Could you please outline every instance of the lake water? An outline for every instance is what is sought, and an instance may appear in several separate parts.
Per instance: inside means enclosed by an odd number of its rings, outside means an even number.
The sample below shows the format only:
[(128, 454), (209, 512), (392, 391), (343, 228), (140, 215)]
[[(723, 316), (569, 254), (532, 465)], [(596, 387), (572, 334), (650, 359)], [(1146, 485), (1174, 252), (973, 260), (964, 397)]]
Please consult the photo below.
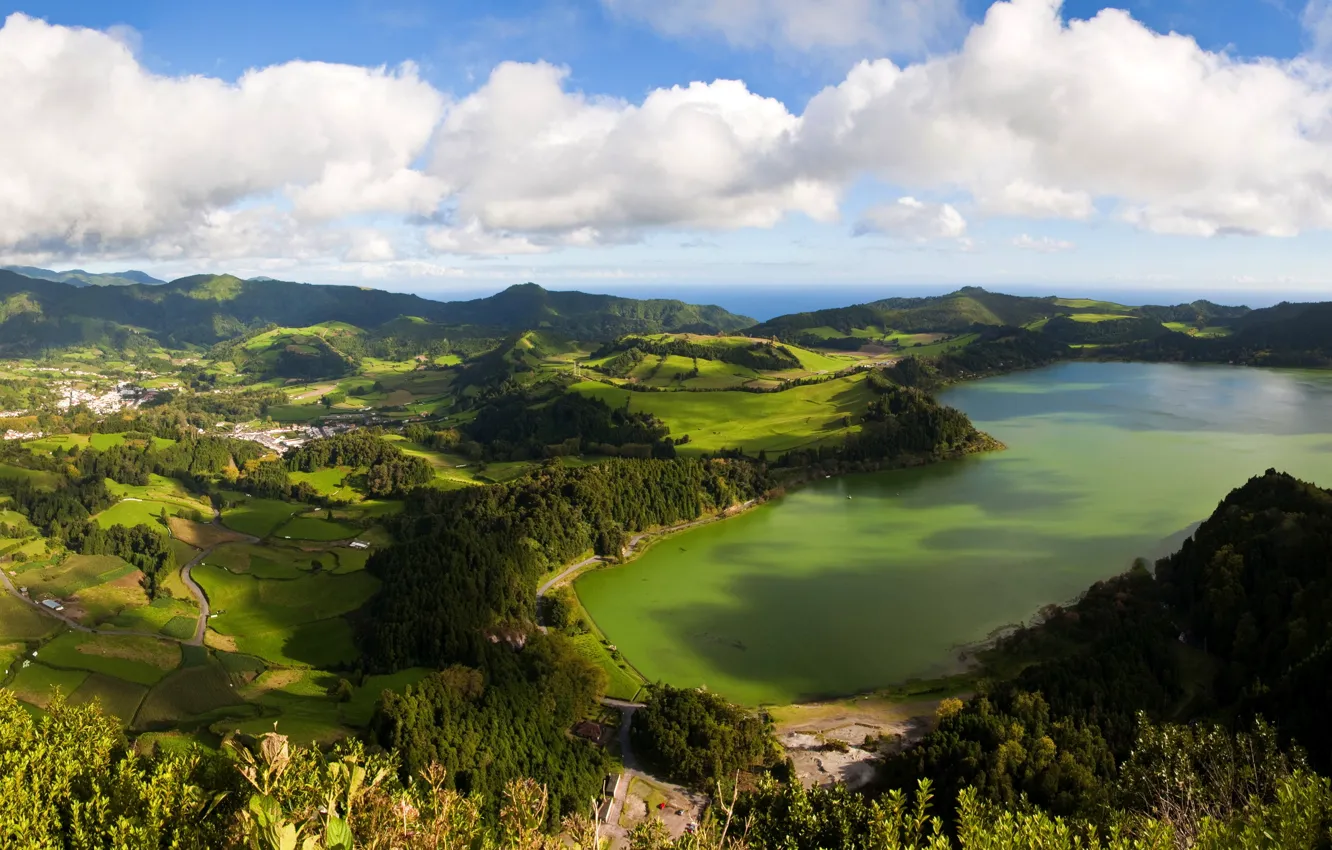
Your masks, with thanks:
[(1007, 445), (1008, 450), (922, 468), (825, 480), (743, 515), (668, 538), (625, 567), (588, 573), (575, 584), (583, 603), (612, 642), (650, 679), (709, 688), (746, 703), (781, 703), (818, 696), (850, 694), (955, 669), (958, 648), (1031, 616), (1046, 602), (1069, 600), (1095, 580), (1124, 571), (1136, 556), (1157, 557), (1172, 551), (1230, 490), (1271, 466), (1332, 487), (1332, 374), (1169, 364), (1074, 363), (961, 385), (941, 396)]

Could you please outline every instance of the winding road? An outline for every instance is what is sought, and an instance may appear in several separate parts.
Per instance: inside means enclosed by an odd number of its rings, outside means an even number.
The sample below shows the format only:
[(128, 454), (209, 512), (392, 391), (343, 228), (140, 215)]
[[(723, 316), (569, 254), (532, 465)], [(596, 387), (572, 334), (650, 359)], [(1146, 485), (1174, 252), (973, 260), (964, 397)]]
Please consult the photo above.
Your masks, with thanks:
[[(192, 646), (202, 646), (210, 612), (207, 596), (191, 575), (191, 569), (200, 563), (219, 546), (225, 543), (236, 542), (259, 543), (259, 538), (226, 529), (235, 537), (202, 549), (193, 559), (180, 568), (180, 577), (194, 597), (200, 610), (194, 633), (190, 639), (181, 639), (155, 632), (87, 626), (20, 593), (4, 570), (0, 570), (0, 581), (8, 592), (17, 599), (42, 613), (58, 620), (74, 631), (91, 634), (150, 637)], [(216, 510), (212, 524), (221, 527), (219, 515)]]

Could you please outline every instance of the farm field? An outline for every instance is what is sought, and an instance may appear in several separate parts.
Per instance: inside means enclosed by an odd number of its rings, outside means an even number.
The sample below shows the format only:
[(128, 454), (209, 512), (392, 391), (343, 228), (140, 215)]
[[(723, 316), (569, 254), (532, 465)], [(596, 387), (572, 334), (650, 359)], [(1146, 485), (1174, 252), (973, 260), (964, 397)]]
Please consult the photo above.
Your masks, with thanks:
[(311, 514), (295, 516), (277, 530), (274, 535), (285, 539), (318, 541), (322, 542), (351, 539), (357, 535), (357, 529), (326, 518), (327, 511)]
[(163, 528), (160, 518), (163, 511), (169, 516), (174, 516), (184, 510), (192, 510), (175, 503), (131, 498), (122, 500), (94, 517), (95, 521), (103, 528), (109, 528), (115, 525), (130, 527), (146, 525), (159, 529)]
[(675, 439), (688, 434), (691, 442), (678, 448), (681, 454), (700, 453), (738, 447), (752, 453), (762, 450), (778, 453), (849, 433), (842, 423), (843, 418), (861, 412), (871, 396), (863, 383), (864, 375), (853, 376), (774, 393), (729, 392), (691, 393), (636, 393), (596, 382), (583, 382), (572, 386), (575, 391), (600, 399), (613, 408), (624, 407), (627, 402), (631, 410), (645, 411), (662, 419)]
[(272, 534), (291, 517), (306, 507), (304, 506), (272, 499), (251, 498), (237, 506), (224, 510), (221, 517), (222, 523), (229, 528), (242, 533), (262, 538)]
[(192, 571), (196, 581), (203, 587), (217, 616), (210, 621), (210, 646), (254, 655), (277, 664), (298, 667), (325, 667), (354, 659), (349, 624), (340, 616), (360, 607), (378, 587), (378, 581), (362, 570), (338, 576), (323, 572), (284, 579), (260, 578), (252, 574), (237, 574), (212, 563), (199, 565)]

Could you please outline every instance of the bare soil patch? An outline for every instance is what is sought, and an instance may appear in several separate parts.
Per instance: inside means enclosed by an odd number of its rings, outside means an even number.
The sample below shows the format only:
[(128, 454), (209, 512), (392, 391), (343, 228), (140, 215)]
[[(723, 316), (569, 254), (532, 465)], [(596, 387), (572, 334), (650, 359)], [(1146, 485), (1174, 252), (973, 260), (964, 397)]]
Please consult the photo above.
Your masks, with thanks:
[(863, 697), (842, 701), (786, 706), (772, 710), (777, 738), (795, 764), (796, 773), (806, 786), (826, 786), (841, 782), (853, 790), (863, 787), (874, 779), (877, 761), (883, 756), (897, 751), (917, 741), (932, 728), (939, 700), (897, 702), (875, 697)]
[(168, 522), (173, 535), (178, 539), (193, 547), (200, 549), (212, 548), (223, 543), (243, 541), (247, 538), (218, 524), (208, 523), (200, 523), (177, 517), (170, 517)]

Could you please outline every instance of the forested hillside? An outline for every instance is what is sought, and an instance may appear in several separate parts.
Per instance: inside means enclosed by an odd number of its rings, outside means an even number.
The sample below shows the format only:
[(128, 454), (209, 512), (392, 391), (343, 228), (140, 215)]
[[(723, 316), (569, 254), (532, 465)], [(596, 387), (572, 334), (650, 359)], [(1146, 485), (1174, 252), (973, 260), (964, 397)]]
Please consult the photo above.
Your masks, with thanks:
[(416, 296), (348, 286), (322, 286), (271, 280), (244, 280), (228, 275), (195, 275), (164, 284), (84, 287), (28, 277), (0, 270), (0, 343), (5, 353), (20, 354), (58, 346), (105, 340), (122, 345), (129, 335), (146, 333), (162, 343), (208, 345), (269, 325), (302, 327), (323, 322), (344, 322), (368, 330), (405, 317), (415, 317), (453, 329), (454, 335), (483, 336), (518, 330), (547, 329), (582, 337), (608, 339), (626, 333), (654, 333), (666, 331), (708, 332), (734, 330), (753, 322), (716, 307), (701, 307), (665, 299), (641, 300), (572, 292), (549, 292), (533, 284), (516, 285), (492, 297), (460, 302), (431, 301)]

